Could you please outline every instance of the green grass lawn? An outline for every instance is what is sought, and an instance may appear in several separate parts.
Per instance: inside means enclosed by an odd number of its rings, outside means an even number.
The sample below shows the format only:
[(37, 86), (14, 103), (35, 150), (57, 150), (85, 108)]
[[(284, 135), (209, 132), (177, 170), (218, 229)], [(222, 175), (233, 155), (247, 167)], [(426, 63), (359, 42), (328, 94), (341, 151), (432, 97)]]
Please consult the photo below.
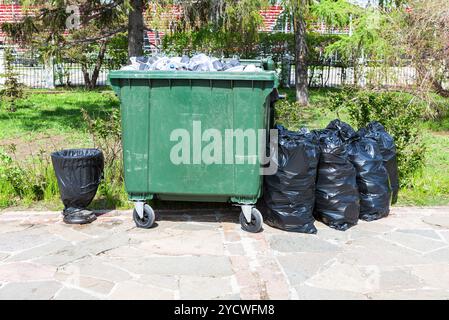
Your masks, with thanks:
[(437, 205), (449, 205), (449, 132), (425, 130), (425, 139), (427, 147), (426, 161), (425, 166), (422, 171), (416, 175), (413, 180), (414, 188), (401, 190), (399, 204), (406, 205), (432, 206)]
[[(19, 159), (21, 155), (27, 156), (34, 148), (34, 155), (40, 147), (47, 153), (58, 148), (85, 147), (92, 146), (91, 138), (88, 133), (86, 124), (82, 118), (81, 108), (85, 108), (92, 117), (102, 117), (105, 113), (119, 106), (118, 100), (111, 90), (99, 91), (91, 91), (77, 90), (61, 92), (53, 91), (44, 94), (40, 91), (31, 90), (27, 94), (27, 98), (19, 103), (17, 112), (13, 113), (0, 109), (0, 149), (7, 150), (9, 144), (15, 144)], [(401, 190), (399, 201), (399, 205), (449, 205), (449, 116), (441, 119), (423, 122), (424, 138), (427, 144), (426, 165), (422, 172), (414, 177), (414, 188)], [(302, 126), (311, 129), (323, 128), (332, 120), (338, 117), (344, 121), (348, 121), (347, 115), (330, 111), (327, 106), (330, 93), (335, 90), (321, 89), (311, 91), (311, 106), (298, 110), (297, 118), (289, 129), (297, 129)], [(29, 201), (24, 204), (36, 208), (55, 208), (56, 204), (44, 203), (33, 203)], [(113, 201), (106, 202), (97, 199), (94, 205), (98, 208), (103, 207), (114, 207)], [(290, 100), (294, 100), (294, 92), (290, 90), (280, 90), (287, 93)], [(123, 191), (119, 196), (123, 198)]]
[[(329, 101), (329, 94), (338, 90), (336, 89), (315, 89), (309, 91), (310, 97), (310, 104), (308, 107), (293, 111), (298, 113), (298, 116), (294, 118), (288, 126), (290, 130), (296, 130), (300, 128), (305, 127), (311, 130), (325, 128), (329, 122), (338, 117), (336, 113), (331, 111), (327, 108)], [(288, 89), (284, 89), (279, 92), (287, 95), (286, 99), (291, 102), (295, 102), (295, 94), (294, 90)], [(345, 121), (345, 116), (340, 115), (341, 119)]]
[(35, 135), (41, 133), (53, 135), (69, 135), (82, 136), (85, 131), (86, 127), (81, 115), (80, 109), (83, 108), (87, 110), (90, 115), (100, 115), (104, 111), (109, 111), (114, 107), (118, 107), (119, 103), (112, 91), (95, 91), (75, 90), (67, 92), (51, 91), (47, 93), (42, 93), (42, 91), (31, 90), (27, 92), (25, 100), (18, 103), (17, 111), (13, 113), (0, 109), (0, 139), (23, 137), (30, 139)]

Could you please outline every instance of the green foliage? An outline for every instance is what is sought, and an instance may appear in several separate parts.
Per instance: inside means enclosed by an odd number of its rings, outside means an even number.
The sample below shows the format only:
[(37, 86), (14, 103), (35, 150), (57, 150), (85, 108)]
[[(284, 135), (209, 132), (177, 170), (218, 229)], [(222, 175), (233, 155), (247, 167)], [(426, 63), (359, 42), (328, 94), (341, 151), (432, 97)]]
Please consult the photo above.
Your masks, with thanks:
[(422, 138), (422, 131), (419, 126), (422, 110), (422, 106), (407, 97), (397, 93), (385, 92), (382, 93), (370, 91), (351, 91), (347, 90), (332, 95), (332, 108), (338, 112), (342, 110), (347, 112), (350, 119), (350, 123), (357, 128), (361, 128), (371, 121), (378, 121), (383, 124), (388, 132), (394, 137), (397, 148), (398, 162), (401, 184), (403, 186), (412, 187), (412, 182), (411, 178), (422, 170), (425, 160), (426, 148)]
[(203, 27), (195, 31), (181, 31), (166, 35), (162, 41), (162, 48), (165, 52), (179, 55), (186, 54), (191, 55), (197, 52), (214, 53), (212, 54), (221, 55), (226, 48), (225, 41), (225, 37), (223, 33), (213, 29), (212, 25), (207, 27)]
[(285, 55), (288, 54), (293, 55), (294, 53), (295, 43), (294, 34), (290, 33), (276, 32), (274, 33), (260, 33), (259, 38), (259, 43), (254, 49), (253, 55), (256, 56), (262, 55), (265, 56), (271, 56), (275, 62), (280, 62)]
[(7, 110), (11, 112), (15, 112), (17, 107), (17, 103), (23, 96), (23, 85), (19, 83), (18, 78), (17, 79), (18, 74), (14, 70), (13, 65), (14, 61), (14, 57), (11, 48), (6, 47), (4, 51), (5, 74), (0, 75), (5, 78), (4, 88), (0, 92), (0, 96), (2, 104)]
[[(205, 52), (218, 55), (230, 56), (237, 55), (243, 58), (254, 58), (270, 56), (277, 65), (281, 63), (283, 58), (288, 54), (292, 57), (294, 56), (295, 44), (294, 34), (290, 33), (272, 33), (260, 32), (257, 37), (258, 41), (250, 46), (237, 46), (229, 43), (228, 41), (231, 34), (224, 32), (214, 30), (212, 26), (208, 26), (195, 31), (189, 31), (177, 32), (165, 36), (162, 41), (162, 48), (165, 52), (179, 55), (186, 54), (193, 54), (197, 52)], [(308, 54), (309, 60), (313, 64), (320, 64), (324, 56), (325, 47), (341, 39), (341, 35), (325, 35), (311, 32), (307, 34), (306, 40), (309, 48)]]
[(280, 124), (289, 129), (294, 130), (299, 129), (299, 124), (301, 121), (302, 116), (301, 115), (301, 107), (296, 101), (282, 100), (276, 103), (275, 113), (276, 123)]
[(399, 7), (407, 3), (409, 1), (407, 0), (379, 0), (379, 6), (383, 7), (381, 8), (395, 7)]
[(222, 26), (221, 27), (227, 47), (238, 49), (242, 57), (250, 58), (249, 54), (253, 49), (259, 39), (259, 29), (263, 24), (263, 20), (259, 10), (266, 4), (264, 0), (240, 0), (238, 1), (228, 1), (226, 7)]
[(430, 1), (418, 0), (408, 0), (409, 4), (410, 10), (399, 11), (394, 20), (398, 26), (396, 34), (396, 47), (403, 48), (416, 71), (416, 75), (417, 91), (422, 91), (421, 96), (434, 92), (438, 94), (442, 97), (449, 97), (449, 88), (447, 88), (447, 83), (449, 79), (449, 62), (448, 45), (449, 33), (448, 4), (447, 0), (434, 0)]
[(437, 95), (433, 95), (437, 97), (427, 102), (429, 105), (430, 103), (431, 111), (437, 110), (436, 114), (432, 113), (428, 114), (427, 107), (426, 109), (424, 126), (429, 129), (433, 131), (445, 132), (449, 132), (449, 102), (447, 98), (443, 98)]
[(37, 29), (34, 23), (34, 19), (30, 16), (25, 16), (21, 23), (19, 24), (12, 22), (4, 22), (1, 26), (1, 30), (12, 38), (19, 42), (26, 42), (31, 43), (33, 40), (33, 33), (37, 31)]
[[(332, 93), (341, 91), (337, 89), (310, 89), (310, 106), (304, 107), (297, 103), (294, 89), (288, 89), (282, 92), (287, 95), (286, 100), (281, 100), (276, 103), (275, 110), (275, 122), (282, 125), (290, 130), (297, 130), (300, 128), (305, 127), (311, 130), (316, 129), (321, 129), (327, 125), (331, 120), (335, 119), (336, 115), (329, 107)], [(346, 118), (342, 116), (342, 121)]]
[[(6, 153), (0, 151), (0, 207), (6, 207), (16, 204), (20, 201), (27, 203), (43, 200), (54, 200), (58, 193), (58, 188), (55, 174), (49, 159), (42, 153), (32, 157), (25, 163), (21, 163), (14, 161), (12, 157)], [(10, 153), (15, 154), (15, 145), (10, 145)]]
[(389, 42), (385, 32), (390, 28), (389, 17), (378, 10), (372, 9), (368, 9), (362, 14), (354, 16), (353, 23), (353, 33), (350, 35), (343, 36), (337, 41), (330, 45), (326, 49), (326, 53), (331, 54), (338, 53), (342, 59), (353, 64), (363, 57), (366, 60), (378, 61), (384, 59), (393, 57), (394, 49)]
[(120, 69), (120, 67), (126, 64), (128, 59), (128, 41), (126, 33), (119, 33), (110, 39), (107, 47), (106, 56), (106, 66), (109, 70), (113, 70)]
[[(3, 192), (7, 191), (9, 196), (11, 195), (20, 196), (20, 197), (24, 195), (24, 179), (25, 175), (22, 169), (15, 165), (11, 157), (4, 153), (0, 153), (0, 181), (2, 182), (1, 189)], [(2, 203), (8, 199), (2, 199)]]
[(112, 163), (121, 158), (122, 153), (121, 142), (121, 132), (120, 113), (120, 109), (116, 108), (109, 112), (102, 112), (94, 117), (90, 116), (86, 110), (82, 108), (81, 111), (84, 119), (88, 127), (88, 131), (92, 138), (95, 147), (102, 150), (105, 158), (106, 165)]
[[(294, 33), (284, 33), (280, 32), (278, 33), (260, 33), (258, 46), (254, 47), (253, 56), (271, 56), (275, 62), (280, 62), (287, 53), (294, 57), (295, 43)], [(309, 32), (306, 36), (306, 41), (309, 49), (308, 52), (308, 59), (313, 63), (318, 62), (323, 55), (325, 48), (329, 45), (339, 40), (342, 36), (338, 35), (321, 34), (313, 32)]]
[(418, 205), (422, 206), (449, 205), (449, 175), (447, 174), (449, 171), (449, 134), (435, 134), (425, 130), (423, 138), (427, 148), (426, 159), (425, 165), (421, 173), (414, 174), (411, 178), (411, 184), (413, 188), (402, 189), (399, 201), (399, 205)]
[(315, 33), (311, 32), (306, 35), (306, 40), (308, 47), (308, 60), (310, 65), (325, 65), (326, 63), (325, 59), (327, 59), (325, 54), (326, 48), (335, 43), (341, 40), (342, 36), (341, 35), (323, 34)]
[[(186, 2), (182, 4), (184, 11), (184, 18), (179, 21), (175, 22), (171, 29), (173, 32), (164, 36), (162, 47), (164, 51), (177, 54), (192, 54), (198, 52), (204, 52), (220, 56), (231, 56), (236, 54), (243, 58), (254, 58), (254, 50), (259, 40), (259, 29), (264, 22), (259, 12), (267, 2), (263, 0), (240, 0), (238, 1), (224, 1), (216, 8), (211, 1), (198, 1), (194, 3)], [(219, 10), (214, 12), (210, 10)]]
[(30, 90), (20, 104), (16, 112), (12, 114), (4, 110), (0, 110), (0, 139), (13, 139), (17, 137), (32, 138), (36, 135), (48, 135), (63, 139), (69, 139), (68, 143), (74, 144), (78, 147), (87, 147), (86, 143), (89, 143), (89, 137), (86, 133), (87, 125), (83, 119), (80, 110), (81, 107), (85, 109), (91, 114), (103, 115), (102, 111), (109, 111), (119, 106), (119, 101), (112, 91), (101, 92), (95, 91), (89, 91), (79, 88), (68, 91), (61, 88), (53, 91), (41, 90)]
[[(114, 41), (114, 36), (125, 31), (128, 17), (129, 1), (109, 1), (97, 0), (69, 2), (61, 0), (54, 1), (28, 0), (23, 3), (25, 17), (19, 21), (4, 23), (1, 28), (13, 41), (33, 50), (38, 50), (41, 58), (45, 62), (53, 61), (60, 64), (65, 58), (81, 65), (86, 88), (95, 89), (101, 67), (104, 62), (108, 44)], [(69, 5), (76, 5), (79, 13), (79, 19), (75, 19), (73, 13), (67, 11)], [(62, 68), (59, 73), (60, 80), (69, 75)], [(32, 10), (26, 10), (30, 7), (39, 8), (38, 14)]]
[(124, 188), (123, 163), (121, 137), (120, 111), (117, 107), (110, 112), (103, 112), (103, 114), (95, 117), (90, 116), (86, 110), (82, 109), (83, 118), (86, 122), (88, 126), (88, 131), (92, 138), (95, 147), (103, 151), (105, 163), (104, 172), (105, 179), (100, 185), (98, 193), (100, 199), (100, 204), (104, 207), (121, 207), (126, 205), (127, 201), (127, 195)]
[(350, 15), (355, 13), (361, 11), (360, 7), (351, 4), (346, 0), (321, 0), (321, 1), (312, 2), (310, 11), (312, 15), (315, 19), (322, 19), (327, 25), (332, 26), (344, 27), (349, 25), (350, 21)]
[(168, 53), (180, 55), (185, 54), (192, 55), (198, 52), (208, 53), (212, 55), (229, 57), (237, 55), (243, 58), (254, 58), (257, 56), (255, 48), (258, 42), (258, 35), (254, 34), (250, 36), (242, 34), (238, 35), (234, 32), (215, 29), (213, 26), (207, 26), (195, 31), (183, 31), (174, 33), (170, 35), (166, 35), (163, 39), (162, 44), (162, 49)]
[(102, 209), (107, 208), (125, 208), (129, 207), (128, 195), (126, 192), (124, 183), (123, 178), (123, 163), (122, 158), (116, 161), (105, 166), (104, 173), (105, 178), (100, 185), (97, 194), (97, 201), (91, 206)]

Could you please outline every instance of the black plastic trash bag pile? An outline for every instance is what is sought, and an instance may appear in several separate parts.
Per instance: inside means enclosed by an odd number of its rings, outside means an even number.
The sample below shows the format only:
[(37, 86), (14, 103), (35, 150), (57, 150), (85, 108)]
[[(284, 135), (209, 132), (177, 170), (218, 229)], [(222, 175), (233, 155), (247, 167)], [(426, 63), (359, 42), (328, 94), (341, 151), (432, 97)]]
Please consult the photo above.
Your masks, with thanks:
[[(383, 159), (380, 147), (376, 139), (373, 139), (365, 134), (371, 131), (363, 129), (363, 135), (360, 131), (356, 133), (351, 126), (339, 120), (334, 120), (329, 124), (327, 128), (336, 132), (345, 143), (348, 151), (349, 159), (355, 168), (357, 179), (357, 185), (360, 198), (360, 211), (359, 218), (363, 220), (370, 221), (379, 219), (388, 215), (389, 211), (390, 194), (388, 175)], [(393, 138), (387, 134), (390, 138), (389, 141), (393, 142), (389, 147), (393, 147), (391, 152), (395, 153)], [(372, 123), (368, 126), (372, 127)]]
[(329, 123), (326, 129), (308, 132), (303, 129), (298, 132), (291, 132), (279, 127), (279, 139), (278, 172), (274, 175), (264, 177), (264, 190), (265, 218), (268, 224), (284, 230), (311, 233), (315, 233), (314, 218), (335, 229), (343, 231), (357, 224), (358, 220), (372, 221), (388, 216), (390, 209), (390, 198), (393, 205), (397, 200), (399, 185), (395, 142), (380, 123), (372, 122), (357, 132), (348, 124), (337, 119)]
[(314, 223), (313, 211), (315, 199), (315, 187), (316, 173), (319, 156), (319, 149), (315, 134), (303, 130), (296, 132), (292, 132), (278, 126), (279, 132), (279, 136), (278, 155), (277, 159), (278, 169), (277, 173), (273, 175), (268, 175), (264, 177), (264, 190), (263, 207), (261, 211), (264, 213), (265, 222), (274, 227), (289, 231), (308, 233), (312, 234), (317, 232)]

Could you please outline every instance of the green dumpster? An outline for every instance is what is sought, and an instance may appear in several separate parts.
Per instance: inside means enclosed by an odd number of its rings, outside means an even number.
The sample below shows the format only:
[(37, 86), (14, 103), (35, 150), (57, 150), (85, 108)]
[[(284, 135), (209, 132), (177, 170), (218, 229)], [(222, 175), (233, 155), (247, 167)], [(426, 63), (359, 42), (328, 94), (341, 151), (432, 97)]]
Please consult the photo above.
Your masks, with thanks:
[(270, 112), (271, 94), (278, 84), (277, 76), (274, 71), (251, 72), (201, 72), (179, 71), (112, 71), (109, 75), (109, 82), (121, 101), (122, 137), (125, 185), (130, 200), (135, 201), (134, 219), (138, 227), (150, 228), (154, 221), (154, 210), (144, 202), (156, 198), (163, 200), (189, 201), (231, 202), (242, 206), (240, 220), (244, 229), (251, 232), (260, 231), (262, 224), (262, 216), (253, 206), (261, 195), (263, 177), (260, 173), (261, 165), (257, 150), (250, 145), (255, 133), (270, 127)]

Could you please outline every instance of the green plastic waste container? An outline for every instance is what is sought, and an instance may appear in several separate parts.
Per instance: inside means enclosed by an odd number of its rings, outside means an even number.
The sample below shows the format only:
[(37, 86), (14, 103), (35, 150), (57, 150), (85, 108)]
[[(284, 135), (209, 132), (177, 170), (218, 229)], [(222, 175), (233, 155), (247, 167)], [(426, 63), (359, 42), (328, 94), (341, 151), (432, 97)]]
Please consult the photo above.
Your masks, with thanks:
[(150, 228), (154, 221), (154, 210), (144, 202), (156, 198), (163, 200), (230, 202), (243, 206), (240, 219), (243, 229), (252, 232), (258, 232), (262, 226), (262, 215), (253, 205), (261, 195), (263, 177), (260, 173), (261, 164), (257, 152), (249, 145), (253, 132), (269, 128), (271, 94), (278, 85), (277, 75), (273, 71), (251, 72), (201, 72), (179, 71), (112, 71), (109, 75), (109, 81), (121, 101), (122, 138), (124, 166), (125, 187), (130, 199), (135, 202), (134, 219), (138, 227)]

